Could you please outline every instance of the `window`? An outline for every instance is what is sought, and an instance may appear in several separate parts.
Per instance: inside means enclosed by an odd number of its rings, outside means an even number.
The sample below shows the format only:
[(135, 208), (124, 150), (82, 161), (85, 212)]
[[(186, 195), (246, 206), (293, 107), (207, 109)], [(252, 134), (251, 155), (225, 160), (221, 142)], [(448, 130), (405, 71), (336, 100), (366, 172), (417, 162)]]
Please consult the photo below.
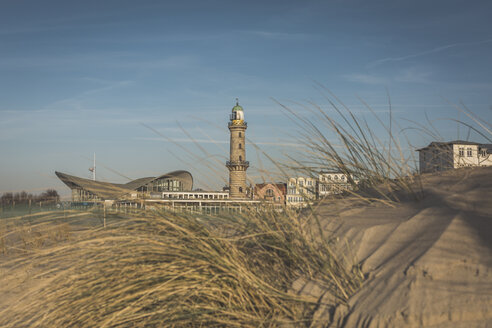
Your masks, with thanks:
[(239, 162), (242, 162), (242, 156), (239, 156)]
[(304, 185), (304, 181), (303, 180), (299, 180), (299, 185), (302, 186)]
[(240, 150), (241, 148), (242, 150), (242, 146), (240, 142), (238, 146)]
[(464, 156), (464, 149), (465, 148), (461, 147), (459, 149), (459, 156), (462, 157)]
[(481, 149), (480, 152), (480, 153), (482, 157), (486, 157), (487, 156), (486, 151), (485, 149)]
[(239, 137), (242, 137), (242, 133), (240, 131), (239, 133)]
[(243, 188), (241, 187), (239, 187), (239, 192), (242, 193), (243, 192)]
[(307, 186), (312, 186), (312, 182), (310, 179), (307, 184), (309, 185)]
[(467, 150), (467, 157), (472, 157), (472, 148), (468, 147)]
[(274, 192), (273, 189), (267, 189), (266, 191), (266, 195), (270, 197), (274, 196)]

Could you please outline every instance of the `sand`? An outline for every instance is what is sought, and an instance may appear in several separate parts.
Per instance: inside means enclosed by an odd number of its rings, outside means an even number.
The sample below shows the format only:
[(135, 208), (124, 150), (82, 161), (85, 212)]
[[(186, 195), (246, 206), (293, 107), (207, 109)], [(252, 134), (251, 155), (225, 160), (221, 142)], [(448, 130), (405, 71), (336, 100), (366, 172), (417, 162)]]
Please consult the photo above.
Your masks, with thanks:
[(364, 204), (354, 205), (354, 201), (328, 201), (319, 206), (316, 211), (321, 219), (325, 232), (330, 233), (339, 240), (339, 252), (347, 254), (355, 263), (359, 263), (366, 278), (363, 287), (349, 299), (348, 304), (335, 307), (321, 304), (331, 300), (330, 295), (314, 282), (300, 279), (293, 285), (300, 293), (320, 296), (320, 304), (314, 316), (312, 327), (492, 327), (492, 168), (474, 168), (445, 172), (439, 175), (423, 175), (424, 200), (418, 201), (407, 200), (396, 204), (394, 208), (381, 204)]
[[(362, 288), (351, 296), (347, 304), (333, 305), (333, 297), (314, 281), (310, 281), (301, 277), (292, 286), (299, 294), (316, 296), (320, 299), (311, 327), (492, 327), (492, 168), (457, 169), (437, 175), (423, 175), (424, 199), (419, 201), (407, 199), (391, 207), (378, 202), (369, 204), (351, 199), (324, 202), (316, 210), (326, 236), (338, 240), (336, 244), (338, 253), (346, 256), (347, 265), (360, 265), (365, 278)], [(9, 257), (0, 262), (0, 313), (10, 307), (27, 306), (40, 290), (49, 287), (56, 272), (46, 275), (47, 268), (32, 268), (18, 267), (14, 258)], [(70, 263), (64, 263), (64, 267), (70, 267)]]

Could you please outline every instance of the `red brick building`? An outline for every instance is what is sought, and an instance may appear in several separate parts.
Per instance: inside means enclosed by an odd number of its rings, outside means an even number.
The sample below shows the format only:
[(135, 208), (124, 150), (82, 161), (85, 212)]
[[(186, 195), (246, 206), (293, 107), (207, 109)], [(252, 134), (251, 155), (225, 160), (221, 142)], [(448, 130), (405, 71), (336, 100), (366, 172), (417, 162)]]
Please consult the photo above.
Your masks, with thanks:
[(255, 184), (254, 189), (254, 200), (263, 200), (274, 203), (279, 204), (285, 204), (285, 198), (287, 191), (287, 185), (284, 183), (264, 183), (260, 184)]

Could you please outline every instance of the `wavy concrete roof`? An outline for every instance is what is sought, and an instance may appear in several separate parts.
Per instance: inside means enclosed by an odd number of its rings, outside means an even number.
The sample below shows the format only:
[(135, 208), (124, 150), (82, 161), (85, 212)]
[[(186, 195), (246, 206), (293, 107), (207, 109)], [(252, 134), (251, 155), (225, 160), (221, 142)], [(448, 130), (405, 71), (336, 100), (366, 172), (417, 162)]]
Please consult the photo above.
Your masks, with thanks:
[(54, 173), (71, 189), (79, 188), (86, 190), (103, 199), (121, 199), (133, 192), (140, 187), (143, 186), (152, 181), (163, 178), (174, 178), (180, 180), (183, 185), (183, 189), (187, 191), (192, 190), (193, 184), (193, 179), (191, 173), (183, 170), (179, 170), (164, 174), (158, 177), (149, 177), (136, 179), (125, 184), (117, 184), (92, 180), (78, 177), (59, 172)]
[(193, 184), (193, 179), (191, 174), (187, 171), (182, 170), (178, 170), (164, 174), (158, 177), (151, 177), (141, 178), (134, 180), (120, 186), (128, 189), (135, 190), (140, 187), (146, 185), (146, 184), (158, 179), (169, 178), (176, 178), (180, 180), (183, 184), (183, 189), (187, 191), (192, 190)]
[(81, 178), (63, 173), (59, 172), (54, 172), (60, 179), (63, 182), (71, 189), (79, 188), (88, 191), (97, 196), (103, 199), (118, 199), (123, 198), (134, 191), (130, 189), (124, 188), (120, 185), (116, 185), (111, 183), (98, 181), (94, 181), (89, 179)]

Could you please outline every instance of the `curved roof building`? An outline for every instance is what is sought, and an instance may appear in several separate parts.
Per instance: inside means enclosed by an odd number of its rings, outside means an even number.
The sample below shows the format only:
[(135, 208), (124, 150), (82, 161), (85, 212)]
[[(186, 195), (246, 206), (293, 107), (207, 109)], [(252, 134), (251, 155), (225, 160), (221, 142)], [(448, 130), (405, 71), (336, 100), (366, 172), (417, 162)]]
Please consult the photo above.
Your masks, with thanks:
[(158, 177), (148, 177), (136, 179), (125, 184), (119, 184), (92, 180), (78, 177), (59, 172), (54, 172), (58, 177), (64, 183), (72, 190), (72, 201), (90, 201), (113, 200), (129, 198), (136, 192), (147, 193), (173, 191), (191, 191), (193, 187), (193, 178), (190, 172), (180, 170), (164, 174)]

